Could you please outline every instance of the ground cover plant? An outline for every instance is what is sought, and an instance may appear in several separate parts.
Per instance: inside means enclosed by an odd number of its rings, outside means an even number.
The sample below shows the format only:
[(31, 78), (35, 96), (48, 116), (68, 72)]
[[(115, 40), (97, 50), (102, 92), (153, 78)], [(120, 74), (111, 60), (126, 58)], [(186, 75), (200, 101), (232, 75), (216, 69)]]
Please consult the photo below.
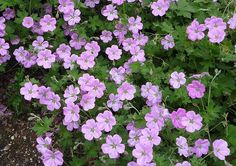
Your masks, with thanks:
[[(35, 125), (32, 129), (37, 135), (37, 149), (45, 166), (67, 165), (78, 166), (82, 165), (153, 166), (174, 166), (236, 165), (236, 115), (235, 111), (236, 97), (236, 1), (232, 0), (219, 1), (205, 0), (159, 0), (155, 1), (147, 0), (87, 0), (83, 1), (75, 0), (5, 0), (0, 2), (1, 15), (0, 20), (0, 70), (2, 75), (14, 69), (14, 79), (7, 87), (7, 106), (12, 109), (15, 117), (30, 115), (27, 120), (34, 121)], [(0, 116), (5, 116), (5, 108), (0, 112)]]

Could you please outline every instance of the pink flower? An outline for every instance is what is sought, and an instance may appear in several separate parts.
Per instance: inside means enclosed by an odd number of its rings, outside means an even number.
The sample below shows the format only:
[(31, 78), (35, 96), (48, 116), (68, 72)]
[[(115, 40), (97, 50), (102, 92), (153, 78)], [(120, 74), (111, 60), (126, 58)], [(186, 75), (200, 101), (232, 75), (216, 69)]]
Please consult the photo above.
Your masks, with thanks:
[(185, 162), (175, 164), (175, 166), (191, 166), (191, 164), (187, 161), (183, 161)]
[(174, 47), (175, 45), (173, 37), (170, 35), (166, 35), (161, 41), (161, 43), (163, 47), (165, 50), (169, 50), (169, 49)]
[(56, 49), (56, 53), (58, 54), (61, 59), (67, 59), (71, 54), (71, 47), (63, 43), (64, 44), (60, 44), (59, 48)]
[(106, 48), (105, 54), (106, 53), (107, 54), (109, 59), (112, 60), (119, 60), (120, 59), (122, 54), (122, 50), (117, 47), (119, 46), (115, 45), (111, 45), (113, 46)]
[(107, 131), (105, 132), (109, 132), (111, 131), (113, 126), (116, 124), (116, 120), (111, 111), (104, 111), (103, 113), (99, 113), (96, 118), (98, 128), (102, 131), (103, 130)]
[(87, 120), (85, 124), (82, 125), (81, 130), (84, 135), (85, 139), (89, 140), (90, 141), (95, 138), (95, 139), (99, 138), (102, 134), (102, 133), (98, 128), (97, 124), (94, 119), (90, 119), (88, 120)]
[(66, 126), (68, 131), (73, 131), (73, 129), (78, 129), (79, 127), (78, 121), (74, 121), (70, 122), (65, 121), (65, 119), (63, 119), (63, 125), (65, 125)]
[(107, 101), (107, 105), (109, 108), (113, 108), (111, 109), (116, 112), (117, 111), (123, 107), (123, 102), (121, 101), (120, 100), (118, 95), (110, 94), (109, 96), (109, 100)]
[(44, 137), (46, 138), (40, 137), (39, 136), (36, 140), (38, 144), (37, 143), (36, 147), (38, 151), (39, 152), (43, 154), (49, 149), (52, 143), (52, 139), (49, 137)]
[(208, 139), (198, 139), (195, 143), (195, 145), (193, 149), (193, 151), (196, 155), (198, 157), (202, 157), (200, 156), (205, 155), (207, 154), (209, 150), (210, 142), (209, 143)]
[(219, 29), (217, 30), (223, 31), (227, 28), (227, 24), (223, 21), (223, 19), (218, 17), (212, 16), (211, 18), (207, 18), (205, 19), (205, 23), (206, 27), (210, 30), (208, 31)]
[(69, 43), (71, 47), (72, 47), (76, 50), (80, 50), (82, 47), (83, 46), (86, 44), (86, 40), (85, 39), (78, 36), (78, 34), (74, 33), (71, 35), (71, 39)]
[(127, 141), (129, 146), (132, 147), (133, 147), (140, 142), (140, 138), (142, 135), (142, 130), (141, 129), (137, 129), (133, 127), (130, 131), (129, 133), (129, 137), (128, 141)]
[(125, 79), (125, 70), (122, 66), (118, 68), (112, 68), (109, 73), (112, 80), (114, 80), (116, 84), (121, 84)]
[(131, 52), (132, 58), (131, 56), (132, 61), (137, 62), (135, 61), (144, 62), (146, 60), (144, 50), (143, 50), (138, 46), (134, 46), (136, 47), (132, 47), (130, 50), (130, 54)]
[(80, 117), (79, 113), (80, 111), (80, 110), (79, 106), (74, 104), (75, 103), (70, 102), (66, 104), (68, 105), (67, 106), (63, 108), (63, 113), (65, 116), (65, 118), (64, 118), (67, 123), (69, 123), (73, 121), (75, 122), (79, 121)]
[(8, 54), (8, 49), (10, 48), (8, 43), (5, 42), (5, 39), (1, 38), (0, 39), (0, 55), (2, 55), (3, 56)]
[(86, 44), (85, 46), (86, 52), (90, 53), (93, 57), (94, 55), (94, 58), (97, 57), (100, 51), (100, 47), (96, 41), (91, 41), (91, 42)]
[(159, 132), (160, 131), (153, 129), (146, 128), (142, 129), (142, 136), (140, 138), (140, 142), (144, 142), (155, 145), (159, 145), (161, 141), (161, 138), (158, 136)]
[(58, 0), (58, 1), (60, 5), (58, 6), (58, 10), (63, 13), (69, 13), (70, 11), (74, 10), (74, 5), (73, 1), (69, 0)]
[(56, 110), (60, 108), (61, 106), (60, 100), (60, 96), (56, 94), (53, 92), (51, 92), (50, 94), (49, 92), (48, 101), (46, 101), (47, 108), (48, 110), (53, 111), (56, 109)]
[(100, 3), (100, 0), (85, 0), (84, 4), (85, 2), (85, 6), (92, 8), (93, 8), (98, 4)]
[(82, 52), (80, 56), (80, 57), (77, 58), (77, 63), (80, 67), (82, 70), (87, 70), (94, 67), (95, 63), (94, 59), (94, 55), (93, 57), (89, 52)]
[(75, 66), (76, 63), (77, 65), (76, 61), (77, 63), (78, 56), (74, 54), (72, 54), (72, 55), (64, 59), (64, 61), (63, 65), (65, 69), (68, 69), (73, 70)]
[(134, 34), (140, 32), (138, 31), (143, 29), (143, 25), (141, 21), (142, 20), (140, 16), (137, 16), (136, 20), (134, 17), (130, 17), (128, 20), (128, 27), (131, 32), (134, 33)]
[(55, 55), (51, 53), (51, 50), (45, 49), (46, 50), (42, 50), (38, 53), (37, 57), (38, 56), (37, 60), (36, 61), (38, 65), (39, 66), (43, 66), (43, 68), (47, 69), (51, 68), (51, 66), (55, 61)]
[(197, 130), (200, 130), (202, 127), (202, 117), (198, 114), (197, 114), (193, 111), (188, 111), (184, 117), (182, 119), (182, 124), (188, 132), (192, 133)]
[(135, 92), (136, 94), (136, 90), (134, 86), (127, 82), (124, 82), (117, 90), (120, 100), (132, 100), (134, 97)]
[(90, 94), (95, 97), (100, 98), (104, 95), (104, 92), (106, 88), (104, 83), (99, 81), (98, 79), (94, 79), (90, 81), (87, 85), (85, 89), (87, 89), (85, 90), (89, 92), (87, 93)]
[(211, 30), (208, 32), (208, 36), (211, 43), (221, 43), (224, 39), (226, 35), (227, 34), (223, 31), (218, 29), (213, 29), (215, 30)]
[(215, 156), (221, 160), (225, 160), (225, 157), (230, 155), (230, 149), (228, 148), (228, 144), (225, 140), (221, 139), (218, 139), (214, 141), (213, 144), (213, 151)]
[(174, 127), (179, 128), (184, 128), (184, 126), (182, 124), (182, 118), (186, 116), (186, 110), (182, 108), (178, 108), (177, 111), (173, 111), (171, 114), (172, 125), (173, 123)]
[(80, 93), (80, 89), (78, 87), (74, 87), (74, 85), (71, 85), (67, 87), (64, 93), (64, 97), (66, 98), (65, 102), (67, 103), (70, 102), (74, 102), (78, 99), (77, 95)]
[(143, 143), (139, 143), (135, 145), (135, 149), (132, 151), (132, 155), (136, 158), (137, 158), (137, 164), (141, 165), (145, 165), (150, 162), (151, 162), (153, 158), (153, 154), (151, 153), (153, 153), (152, 144), (151, 144), (144, 142)]
[(161, 16), (165, 15), (167, 11), (169, 8), (169, 2), (164, 0), (159, 0), (156, 2), (151, 3), (152, 14), (155, 16)]
[(30, 82), (28, 82), (23, 85), (25, 86), (20, 89), (20, 94), (23, 95), (24, 95), (25, 100), (31, 101), (32, 98), (37, 98), (38, 96), (38, 86), (36, 85), (34, 85)]
[(85, 111), (87, 111), (94, 108), (95, 106), (95, 96), (94, 96), (90, 94), (85, 94), (86, 95), (83, 95), (81, 100), (80, 103), (81, 107), (82, 106)]
[(54, 31), (56, 28), (56, 19), (50, 16), (51, 15), (46, 15), (42, 18), (41, 18), (39, 23), (40, 23), (42, 31), (45, 32)]
[(103, 33), (100, 35), (100, 39), (105, 43), (107, 43), (111, 41), (112, 41), (112, 32), (105, 30), (101, 32)]
[(190, 156), (189, 151), (189, 149), (186, 138), (181, 136), (180, 136), (176, 138), (176, 144), (178, 147), (178, 152), (181, 157), (182, 155), (186, 157)]
[(46, 150), (43, 154), (42, 160), (43, 158), (43, 164), (46, 166), (56, 166), (63, 165), (63, 154), (58, 150), (54, 152), (50, 150)]
[(95, 78), (95, 77), (90, 75), (86, 73), (84, 74), (79, 78), (78, 83), (80, 86), (81, 90), (86, 91), (87, 91), (88, 87), (88, 86)]
[(203, 39), (205, 35), (204, 32), (206, 29), (206, 28), (204, 24), (199, 24), (199, 23), (195, 18), (194, 20), (191, 24), (191, 25), (188, 26), (186, 31), (188, 35), (188, 39), (192, 40), (193, 41), (199, 40)]
[(128, 38), (122, 41), (123, 49), (126, 51), (130, 51), (131, 49), (132, 48), (136, 46), (137, 46), (138, 43), (132, 38)]
[(104, 144), (102, 144), (101, 148), (103, 152), (103, 153), (108, 154), (111, 159), (115, 159), (119, 157), (120, 154), (124, 153), (125, 149), (125, 145), (120, 142), (122, 142), (122, 138), (119, 135), (115, 134), (114, 136), (108, 135), (106, 138), (106, 143)]
[(125, 0), (111, 0), (113, 4), (120, 5), (122, 5), (123, 4)]
[(193, 80), (192, 83), (187, 85), (187, 87), (188, 95), (193, 99), (198, 98), (202, 98), (204, 95), (205, 89), (206, 91), (204, 84), (203, 84), (197, 80)]
[(171, 77), (169, 81), (170, 85), (175, 89), (181, 88), (180, 87), (180, 86), (185, 84), (186, 83), (185, 74), (182, 72), (179, 73), (175, 71), (175, 73), (174, 71), (171, 75)]
[(106, 5), (102, 10), (102, 15), (108, 18), (106, 19), (109, 21), (115, 20), (113, 19), (118, 19), (118, 13), (116, 9), (116, 6), (113, 6), (111, 3), (110, 5)]
[(42, 36), (37, 36), (36, 40), (33, 41), (32, 46), (34, 46), (34, 49), (39, 50), (43, 50), (47, 48), (48, 46), (49, 48), (49, 44), (47, 40), (46, 42)]
[(76, 24), (80, 22), (81, 19), (80, 16), (81, 13), (79, 9), (77, 9), (73, 11), (68, 12), (70, 13), (65, 13), (64, 16), (64, 20), (68, 22), (68, 26), (69, 24), (71, 26)]
[(34, 24), (34, 21), (32, 17), (25, 17), (23, 20), (22, 25), (27, 28), (31, 28)]
[(158, 131), (160, 131), (164, 125), (164, 118), (160, 116), (159, 112), (157, 111), (159, 110), (152, 110), (151, 112), (146, 114), (145, 117), (146, 123), (147, 121), (146, 126), (150, 129), (154, 129)]
[(148, 37), (141, 33), (140, 33), (133, 34), (133, 37), (135, 41), (136, 41), (139, 46), (145, 46), (148, 41)]
[(227, 23), (229, 24), (229, 28), (232, 29), (236, 29), (236, 13), (234, 13), (234, 15), (229, 19)]

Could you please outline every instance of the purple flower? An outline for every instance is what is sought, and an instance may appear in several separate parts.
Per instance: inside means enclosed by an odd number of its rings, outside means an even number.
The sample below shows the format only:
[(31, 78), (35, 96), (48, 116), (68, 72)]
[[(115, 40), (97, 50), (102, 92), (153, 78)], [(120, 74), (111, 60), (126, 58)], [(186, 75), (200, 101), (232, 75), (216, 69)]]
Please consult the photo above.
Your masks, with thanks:
[(100, 39), (105, 43), (107, 43), (111, 41), (112, 41), (112, 32), (105, 30), (101, 32), (103, 33), (100, 35)]
[(159, 132), (160, 131), (153, 129), (146, 128), (142, 129), (142, 136), (140, 138), (140, 142), (144, 142), (154, 145), (159, 145), (161, 141), (161, 138), (158, 136)]
[(38, 34), (39, 35), (43, 35), (44, 33), (44, 32), (41, 28), (41, 26), (39, 22), (34, 22), (34, 24), (31, 29), (32, 32)]
[(38, 97), (40, 104), (42, 104), (46, 105), (49, 99), (49, 97), (52, 92), (50, 87), (40, 86), (38, 89)]
[(53, 92), (51, 92), (50, 94), (49, 92), (48, 101), (46, 101), (47, 109), (51, 111), (52, 111), (56, 109), (56, 110), (60, 108), (61, 106), (60, 100), (60, 96), (56, 94)]
[(104, 95), (104, 92), (106, 88), (104, 83), (99, 81), (98, 79), (93, 79), (95, 80), (91, 80), (87, 85), (85, 89), (86, 89), (87, 92), (88, 90), (88, 94), (90, 94), (95, 97), (100, 98)]
[(176, 138), (176, 144), (178, 147), (178, 152), (181, 157), (182, 155), (186, 157), (190, 156), (189, 151), (189, 149), (186, 138), (181, 136), (180, 136)]
[(79, 9), (77, 9), (73, 11), (68, 12), (70, 13), (65, 13), (64, 16), (64, 20), (68, 22), (68, 25), (72, 26), (80, 22), (81, 19), (80, 16), (81, 13)]
[(48, 46), (49, 48), (49, 44), (48, 41), (44, 41), (44, 38), (41, 36), (37, 36), (36, 40), (33, 41), (32, 46), (34, 46), (34, 49), (39, 50), (43, 50), (47, 48)]
[(153, 153), (152, 144), (151, 144), (144, 142), (143, 143), (139, 143), (135, 145), (135, 149), (132, 151), (132, 155), (136, 158), (137, 158), (137, 164), (141, 165), (145, 165), (150, 162), (151, 162), (153, 158), (153, 154), (151, 153)]
[(69, 12), (74, 10), (74, 2), (70, 0), (58, 0), (58, 1), (60, 5), (58, 6), (58, 10), (63, 13), (69, 13)]
[(54, 152), (50, 150), (46, 150), (43, 154), (43, 157), (42, 157), (44, 165), (47, 166), (56, 166), (63, 165), (63, 154), (58, 150), (57, 150)]
[(171, 116), (172, 124), (175, 126), (173, 127), (180, 128), (185, 128), (182, 124), (182, 118), (186, 116), (186, 110), (182, 108), (178, 108), (177, 111), (173, 111), (171, 114)]
[(78, 121), (74, 121), (70, 122), (65, 121), (65, 119), (63, 119), (63, 125), (65, 125), (66, 126), (68, 131), (72, 131), (74, 129), (78, 129), (79, 127)]
[(136, 47), (132, 47), (130, 50), (130, 52), (132, 56), (131, 58), (133, 62), (139, 61), (140, 62), (144, 62), (146, 60), (144, 50), (139, 47), (140, 46), (134, 46)]
[(85, 94), (86, 95), (83, 95), (81, 100), (80, 103), (81, 107), (82, 106), (85, 111), (87, 111), (94, 108), (95, 106), (95, 96), (94, 96), (90, 94)]
[(37, 55), (38, 57), (36, 61), (38, 65), (39, 66), (43, 66), (43, 68), (47, 69), (51, 68), (51, 66), (55, 61), (55, 55), (51, 53), (51, 50), (45, 49), (46, 50), (41, 50)]
[[(133, 161), (132, 161), (128, 163), (127, 166), (140, 166), (140, 165)], [(156, 163), (148, 163), (146, 164), (144, 165), (146, 166), (156, 166)], [(130, 1), (132, 0), (128, 0)]]
[(90, 141), (95, 138), (97, 138), (95, 139), (99, 138), (102, 134), (101, 130), (99, 130), (97, 124), (94, 119), (89, 119), (89, 121), (88, 119), (84, 125), (83, 123), (81, 130), (84, 135), (85, 139), (89, 140)]
[(187, 87), (188, 95), (193, 99), (198, 98), (202, 98), (204, 95), (205, 89), (206, 91), (204, 84), (203, 84), (197, 80), (193, 80), (192, 83), (187, 85)]
[(70, 102), (74, 102), (78, 99), (77, 95), (80, 93), (80, 89), (78, 87), (74, 87), (74, 85), (71, 85), (67, 87), (64, 93), (64, 97), (66, 98), (65, 102), (67, 103)]
[(15, 18), (15, 10), (10, 8), (6, 8), (4, 12), (2, 13), (6, 20), (11, 20), (9, 19)]
[(18, 45), (20, 42), (20, 38), (17, 34), (15, 37), (10, 40), (12, 41), (10, 41), (12, 45)]
[(71, 54), (71, 47), (63, 43), (64, 44), (60, 44), (59, 48), (56, 49), (56, 53), (58, 54), (61, 59), (67, 59)]
[(1, 38), (0, 39), (0, 55), (2, 55), (3, 56), (8, 54), (8, 49), (10, 48), (8, 43), (5, 42), (5, 39)]
[(39, 137), (35, 140), (37, 141), (38, 145), (36, 145), (36, 147), (38, 151), (39, 152), (43, 154), (50, 148), (52, 141), (53, 140), (49, 137), (42, 138), (44, 137)]
[(154, 129), (158, 131), (160, 131), (164, 125), (164, 118), (161, 116), (160, 115), (158, 111), (156, 110), (152, 110), (151, 112), (146, 114), (145, 117), (146, 123), (147, 121), (146, 126), (150, 129)]
[(111, 131), (113, 126), (116, 124), (116, 120), (111, 111), (107, 111), (107, 110), (102, 113), (99, 113), (96, 118), (98, 128), (102, 131), (103, 130), (107, 132), (110, 132)]
[(56, 19), (50, 16), (51, 15), (46, 15), (42, 18), (41, 18), (39, 23), (40, 23), (42, 31), (45, 32), (54, 31), (56, 28)]
[(158, 86), (152, 86), (150, 90), (149, 89), (149, 93), (147, 97), (149, 105), (150, 106), (157, 104), (159, 104), (162, 100), (162, 95), (161, 91), (160, 91)]
[(228, 148), (228, 144), (225, 140), (221, 139), (218, 139), (214, 141), (213, 144), (213, 151), (215, 156), (221, 160), (225, 160), (225, 157), (230, 155), (230, 149)]
[(79, 113), (80, 111), (80, 110), (79, 106), (71, 102), (66, 104), (68, 105), (67, 106), (63, 108), (63, 113), (65, 116), (65, 122), (69, 123), (73, 121), (75, 122), (79, 121), (80, 117)]
[(96, 41), (92, 41), (92, 42), (86, 44), (85, 46), (86, 52), (87, 52), (93, 56), (95, 57), (93, 58), (97, 57), (100, 51), (100, 47)]
[(93, 8), (98, 4), (100, 3), (100, 0), (85, 0), (84, 4), (85, 2), (85, 6), (92, 8)]
[(188, 111), (184, 117), (182, 119), (182, 124), (188, 132), (192, 133), (197, 130), (200, 130), (202, 127), (202, 117), (198, 114), (197, 114), (193, 111)]
[(113, 19), (118, 19), (118, 13), (116, 9), (116, 6), (113, 6), (111, 3), (110, 5), (106, 5), (102, 10), (101, 12), (103, 16), (107, 17), (107, 20), (110, 21), (115, 20)]
[(193, 151), (196, 155), (197, 157), (201, 157), (202, 155), (206, 155), (208, 153), (209, 149), (210, 143), (208, 139), (198, 139), (195, 143), (195, 145), (193, 149)]
[(102, 144), (101, 148), (103, 152), (103, 153), (108, 154), (111, 159), (115, 159), (119, 157), (120, 154), (124, 153), (125, 149), (125, 145), (120, 142), (122, 142), (122, 138), (119, 135), (115, 134), (114, 136), (108, 135), (106, 138), (106, 143), (104, 144)]
[(79, 78), (78, 83), (80, 86), (81, 90), (86, 91), (87, 91), (87, 88), (88, 84), (92, 82), (95, 78), (95, 77), (90, 75), (86, 73), (87, 74), (84, 74)]
[(74, 54), (72, 54), (72, 55), (64, 59), (64, 61), (63, 65), (65, 69), (68, 69), (73, 70), (75, 66), (76, 63), (77, 65), (76, 61), (77, 63), (78, 56)]
[(117, 47), (119, 46), (115, 45), (111, 45), (113, 46), (106, 48), (105, 54), (106, 53), (107, 54), (109, 59), (112, 60), (119, 60), (120, 59), (122, 54), (122, 50)]
[(175, 71), (175, 73), (174, 71), (171, 75), (171, 77), (169, 81), (170, 85), (175, 89), (179, 89), (181, 85), (184, 85), (186, 83), (185, 74), (182, 72), (179, 73)]
[(234, 13), (234, 15), (229, 19), (227, 23), (229, 24), (229, 28), (234, 29), (236, 29), (236, 13)]
[(204, 32), (206, 29), (206, 28), (204, 24), (199, 24), (199, 23), (195, 18), (194, 21), (187, 27), (187, 31), (186, 31), (188, 35), (188, 39), (192, 40), (193, 41), (199, 40), (203, 39), (205, 35)]
[(129, 137), (128, 142), (127, 140), (129, 146), (132, 147), (139, 143), (140, 142), (140, 138), (142, 135), (142, 130), (140, 129), (133, 128), (135, 129), (130, 130), (129, 135)]
[(111, 0), (113, 4), (120, 5), (121, 5), (126, 1), (124, 0)]
[(77, 63), (80, 67), (82, 70), (87, 70), (94, 67), (95, 63), (94, 59), (94, 55), (93, 57), (89, 52), (82, 52), (80, 56), (80, 57), (77, 58)]
[(140, 32), (138, 31), (143, 29), (143, 25), (141, 21), (142, 20), (140, 16), (137, 16), (136, 20), (134, 17), (130, 17), (128, 20), (128, 29), (133, 33), (135, 33), (133, 34)]
[(132, 35), (135, 41), (136, 41), (139, 46), (145, 46), (148, 41), (148, 37), (141, 33), (137, 33)]
[(205, 23), (206, 27), (210, 30), (208, 31), (219, 29), (217, 30), (223, 31), (227, 28), (227, 24), (223, 21), (223, 19), (218, 17), (212, 16), (211, 18), (207, 18), (205, 19)]
[(83, 46), (86, 44), (86, 40), (85, 39), (78, 36), (78, 34), (74, 33), (71, 35), (71, 39), (69, 43), (71, 47), (72, 47), (76, 50), (80, 50), (82, 47)]
[(34, 85), (30, 82), (28, 82), (23, 85), (25, 86), (20, 89), (20, 94), (23, 95), (24, 95), (25, 100), (31, 101), (32, 98), (37, 98), (38, 96), (38, 86), (36, 85)]
[(136, 47), (138, 43), (132, 38), (128, 38), (124, 40), (123, 39), (122, 46), (123, 44), (123, 49), (126, 51), (130, 51), (132, 47), (133, 48), (135, 45)]
[(211, 43), (221, 43), (224, 39), (226, 35), (227, 34), (223, 31), (218, 29), (212, 29), (214, 30), (211, 30), (208, 32), (208, 36)]
[(191, 166), (191, 164), (187, 161), (183, 161), (185, 162), (175, 164), (175, 166)]
[(174, 47), (175, 45), (173, 37), (171, 35), (167, 35), (161, 40), (161, 44), (165, 50), (169, 50), (169, 49)]
[(116, 84), (121, 84), (125, 79), (125, 70), (122, 66), (118, 68), (112, 68), (109, 73), (112, 80), (114, 80)]
[(25, 17), (23, 20), (22, 25), (27, 28), (31, 28), (34, 24), (34, 21), (32, 17)]
[(107, 105), (109, 108), (113, 108), (111, 109), (116, 112), (117, 111), (123, 107), (123, 102), (121, 101), (120, 100), (118, 95), (110, 94), (109, 96), (109, 100), (107, 101)]
[(135, 92), (136, 94), (136, 90), (134, 86), (127, 82), (123, 82), (125, 83), (121, 83), (123, 84), (117, 89), (118, 95), (121, 101), (122, 100), (132, 100), (134, 97)]
[(169, 2), (165, 0), (159, 0), (156, 2), (151, 3), (152, 14), (155, 16), (164, 16), (169, 8)]

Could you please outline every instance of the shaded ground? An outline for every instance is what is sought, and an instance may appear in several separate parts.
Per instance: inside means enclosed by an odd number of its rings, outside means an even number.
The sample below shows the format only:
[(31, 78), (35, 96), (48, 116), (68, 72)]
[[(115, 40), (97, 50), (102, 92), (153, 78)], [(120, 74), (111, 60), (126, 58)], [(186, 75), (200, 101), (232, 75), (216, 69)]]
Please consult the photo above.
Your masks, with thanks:
[(39, 156), (35, 146), (36, 135), (31, 131), (32, 124), (29, 122), (21, 120), (16, 121), (10, 118), (9, 118), (5, 124), (1, 123), (0, 138), (0, 165), (3, 166), (34, 166), (43, 165), (40, 162)]

